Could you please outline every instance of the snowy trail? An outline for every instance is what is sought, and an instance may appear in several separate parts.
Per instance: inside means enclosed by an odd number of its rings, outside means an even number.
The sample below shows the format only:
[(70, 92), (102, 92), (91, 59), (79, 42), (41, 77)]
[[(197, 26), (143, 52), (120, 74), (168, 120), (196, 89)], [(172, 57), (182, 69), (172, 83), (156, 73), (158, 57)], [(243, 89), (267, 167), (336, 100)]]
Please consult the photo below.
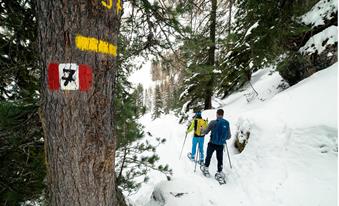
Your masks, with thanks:
[[(237, 157), (238, 155), (232, 143), (230, 144), (231, 158), (233, 169), (230, 169), (226, 151), (224, 154), (224, 171), (227, 176), (227, 185), (220, 185), (214, 178), (214, 173), (216, 172), (217, 164), (215, 153), (212, 158), (210, 167), (211, 177), (207, 178), (203, 176), (198, 165), (197, 170), (194, 174), (194, 163), (188, 160), (186, 156), (187, 152), (191, 150), (191, 134), (187, 139), (181, 160), (179, 160), (179, 156), (185, 133), (185, 127), (178, 126), (174, 131), (169, 132), (169, 136), (163, 136), (168, 130), (164, 128), (159, 134), (155, 133), (158, 136), (167, 138), (168, 142), (159, 149), (160, 153), (159, 154), (162, 158), (162, 162), (171, 165), (174, 170), (174, 177), (172, 181), (166, 183), (166, 188), (159, 188), (159, 190), (166, 191), (169, 193), (187, 193), (181, 199), (183, 205), (226, 205), (238, 205), (245, 206), (256, 205), (264, 200), (258, 200), (258, 197), (264, 194), (277, 198), (271, 190), (272, 189), (254, 191), (257, 189), (251, 190), (250, 188), (248, 180), (241, 177), (243, 175), (251, 174), (256, 178), (254, 182), (265, 182), (266, 177), (256, 173), (252, 173), (251, 171), (265, 170), (264, 166), (258, 163), (259, 154), (246, 159), (245, 166), (237, 163), (242, 161)], [(177, 205), (175, 197), (167, 197), (168, 201), (166, 205)], [(277, 170), (284, 168), (279, 161), (279, 165), (273, 165), (275, 177), (278, 172)], [(280, 205), (278, 199), (273, 201), (276, 205)], [(205, 141), (205, 150), (206, 152), (207, 143)], [(280, 173), (287, 173), (283, 169)], [(151, 202), (149, 205), (158, 205)], [(229, 194), (233, 198), (227, 198)], [(173, 204), (169, 203), (173, 198)], [(179, 189), (178, 185), (183, 185)], [(220, 197), (226, 196), (226, 198), (220, 198)], [(242, 173), (238, 172), (242, 169)], [(286, 177), (286, 174), (281, 175)], [(208, 141), (209, 137), (205, 139)]]
[[(162, 119), (158, 123), (146, 126), (145, 131), (152, 131), (152, 135), (156, 137), (162, 137), (167, 139), (166, 145), (161, 145), (159, 149), (159, 155), (161, 158), (161, 162), (168, 164), (173, 168), (174, 176), (172, 181), (168, 182), (166, 180), (166, 190), (169, 190), (169, 193), (185, 193), (181, 199), (185, 205), (222, 205), (226, 202), (218, 197), (233, 193), (234, 198), (230, 199), (229, 204), (243, 205), (246, 206), (251, 204), (250, 201), (244, 201), (246, 200), (250, 200), (246, 192), (240, 184), (236, 181), (230, 181), (239, 175), (235, 173), (235, 170), (230, 170), (226, 152), (224, 155), (225, 165), (224, 167), (229, 175), (229, 182), (225, 185), (221, 185), (213, 178), (217, 167), (217, 163), (214, 155), (212, 159), (210, 169), (211, 177), (207, 178), (203, 176), (198, 165), (195, 174), (194, 171), (195, 164), (186, 157), (187, 152), (190, 151), (192, 138), (190, 133), (187, 138), (183, 154), (180, 160), (179, 159), (180, 150), (184, 140), (186, 126), (177, 124), (177, 120), (174, 116), (170, 117), (166, 117)], [(171, 125), (176, 124), (176, 129), (166, 127), (159, 131), (158, 126), (163, 125), (165, 123)], [(153, 181), (158, 178), (163, 180), (165, 178), (157, 175), (160, 175), (155, 173), (152, 179)], [(158, 203), (151, 202), (147, 205), (158, 205)], [(174, 201), (178, 199), (171, 195)], [(205, 141), (205, 150), (206, 152), (207, 143)], [(178, 185), (183, 185), (179, 189)], [(145, 193), (140, 191), (139, 193)], [(171, 204), (175, 205), (176, 203)]]
[[(179, 205), (223, 206), (227, 205), (234, 206), (311, 206), (324, 205), (333, 206), (337, 204), (337, 116), (337, 86), (337, 63), (329, 68), (315, 74), (296, 85), (282, 92), (277, 87), (281, 81), (281, 77), (276, 73), (271, 74), (270, 69), (262, 70), (255, 74), (252, 83), (259, 92), (261, 96), (248, 103), (245, 94), (250, 93), (250, 88), (235, 94), (222, 101), (226, 119), (231, 123), (232, 138), (228, 143), (233, 168), (230, 169), (226, 151), (224, 155), (224, 171), (227, 177), (227, 185), (220, 185), (214, 178), (217, 161), (214, 153), (209, 170), (212, 178), (203, 177), (199, 167), (194, 174), (194, 164), (185, 156), (191, 149), (192, 135), (188, 135), (181, 160), (179, 156), (184, 140), (186, 125), (178, 123), (178, 118), (171, 114), (152, 121), (149, 114), (145, 115), (140, 121), (145, 127), (145, 131), (152, 133), (153, 138), (159, 137), (168, 139), (166, 143), (160, 146), (157, 150), (161, 163), (170, 165), (174, 172), (172, 181), (167, 181), (164, 176), (155, 171), (150, 174), (151, 181), (143, 186), (138, 193), (129, 199), (136, 205), (156, 206), (160, 205), (173, 206)], [(234, 147), (235, 135), (238, 127), (250, 127), (251, 133), (249, 141), (244, 151), (240, 155)], [(214, 119), (216, 110), (208, 110), (203, 112), (203, 118)], [(204, 149), (205, 153), (209, 135), (205, 138)], [(158, 201), (151, 199), (152, 194)]]

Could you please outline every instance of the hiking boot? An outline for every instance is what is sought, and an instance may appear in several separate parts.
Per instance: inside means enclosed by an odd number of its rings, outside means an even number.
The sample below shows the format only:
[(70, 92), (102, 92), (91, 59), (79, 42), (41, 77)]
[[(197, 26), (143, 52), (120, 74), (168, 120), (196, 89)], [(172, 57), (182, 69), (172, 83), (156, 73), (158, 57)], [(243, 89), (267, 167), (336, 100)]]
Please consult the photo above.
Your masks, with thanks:
[(208, 167), (204, 166), (206, 165), (201, 165), (200, 168), (202, 172), (205, 177), (210, 177), (210, 173), (209, 172)]
[(226, 184), (225, 174), (224, 173), (220, 171), (221, 172), (217, 172), (215, 175), (215, 179), (219, 182), (220, 185), (225, 184)]
[(204, 165), (204, 160), (200, 160), (198, 163), (201, 165)]
[(201, 165), (200, 167), (201, 171), (205, 174), (205, 173), (209, 173), (208, 167), (204, 166), (206, 165)]
[(191, 153), (188, 153), (187, 156), (191, 161), (194, 161), (194, 156), (193, 158)]
[(218, 171), (215, 175), (216, 178), (223, 178), (224, 179), (225, 178), (225, 174), (221, 171), (219, 173)]

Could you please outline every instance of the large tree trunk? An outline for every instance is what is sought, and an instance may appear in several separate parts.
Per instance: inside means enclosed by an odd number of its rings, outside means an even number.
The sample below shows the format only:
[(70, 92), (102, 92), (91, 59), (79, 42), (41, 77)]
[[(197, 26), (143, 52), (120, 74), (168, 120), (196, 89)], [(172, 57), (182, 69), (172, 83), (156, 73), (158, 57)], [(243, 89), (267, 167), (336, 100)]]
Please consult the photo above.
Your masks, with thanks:
[[(210, 40), (211, 44), (209, 47), (207, 65), (211, 66), (213, 71), (215, 68), (215, 59), (216, 39), (216, 16), (217, 4), (217, 0), (211, 0), (212, 6), (212, 7), (210, 15)], [(214, 79), (215, 81), (214, 75), (212, 70), (211, 72), (211, 76), (209, 81), (207, 84), (205, 96), (205, 104), (204, 109), (210, 109), (212, 108), (212, 104), (211, 102), (213, 94), (214, 84)]]
[[(115, 146), (116, 140), (113, 127), (113, 93), (115, 72), (117, 67), (116, 54), (116, 48), (120, 23), (121, 0), (79, 0), (75, 1), (61, 0), (37, 0), (37, 6), (39, 37), (39, 45), (41, 54), (42, 80), (42, 86), (41, 93), (42, 97), (41, 116), (45, 136), (46, 156), (48, 176), (48, 198), (50, 206), (92, 206), (96, 205), (105, 206), (117, 205), (115, 174)], [(48, 86), (48, 68), (51, 63), (61, 64), (66, 63), (85, 64), (91, 68), (93, 73), (93, 80), (88, 91), (72, 90), (50, 90)]]
[(231, 27), (232, 29), (231, 25), (232, 21), (231, 23), (232, 15), (232, 8), (233, 4), (232, 0), (229, 0), (229, 9), (228, 24), (228, 34), (226, 35), (230, 35), (231, 33)]

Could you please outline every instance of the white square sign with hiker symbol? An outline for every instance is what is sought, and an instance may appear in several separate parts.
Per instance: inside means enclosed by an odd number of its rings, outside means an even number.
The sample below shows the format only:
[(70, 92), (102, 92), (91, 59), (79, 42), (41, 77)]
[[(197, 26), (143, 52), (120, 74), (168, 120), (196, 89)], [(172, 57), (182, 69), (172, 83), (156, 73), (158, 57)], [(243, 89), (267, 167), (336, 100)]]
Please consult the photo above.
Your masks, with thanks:
[(77, 64), (73, 63), (65, 63), (63, 64), (59, 64), (59, 76), (61, 77), (60, 82), (61, 83), (60, 85), (62, 90), (77, 90), (79, 86), (79, 82), (78, 73), (79, 67)]

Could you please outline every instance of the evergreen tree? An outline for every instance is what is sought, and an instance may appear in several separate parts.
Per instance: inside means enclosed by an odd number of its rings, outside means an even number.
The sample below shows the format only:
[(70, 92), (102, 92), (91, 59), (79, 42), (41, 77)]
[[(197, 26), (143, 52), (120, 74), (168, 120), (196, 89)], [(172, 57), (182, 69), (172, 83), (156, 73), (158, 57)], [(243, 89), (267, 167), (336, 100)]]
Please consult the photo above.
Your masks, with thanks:
[(154, 106), (152, 116), (153, 120), (154, 119), (158, 118), (163, 112), (163, 103), (160, 87), (159, 85), (156, 85), (155, 89), (154, 98)]
[(171, 101), (172, 91), (170, 87), (169, 83), (166, 78), (165, 82), (163, 83), (164, 87), (163, 95), (164, 99), (163, 97), (164, 114), (168, 114), (171, 109)]
[[(149, 9), (154, 6), (145, 1), (138, 1), (136, 2), (124, 2), (131, 5), (133, 11), (131, 16), (127, 16), (122, 19), (120, 42), (119, 65), (116, 77), (116, 96), (115, 101), (116, 109), (115, 113), (116, 119), (117, 148), (116, 157), (116, 170), (117, 183), (120, 189), (129, 194), (135, 193), (140, 187), (142, 183), (148, 181), (148, 172), (151, 170), (156, 170), (164, 174), (168, 179), (172, 172), (167, 165), (158, 164), (159, 157), (156, 153), (156, 148), (165, 142), (164, 138), (151, 137), (143, 132), (143, 127), (138, 123), (138, 119), (148, 110), (149, 112), (152, 108), (152, 101), (153, 93), (151, 88), (145, 90), (140, 83), (135, 89), (127, 79), (129, 74), (138, 66), (132, 61), (136, 56), (143, 55), (150, 53), (155, 43), (150, 34), (145, 33), (144, 28), (149, 28), (148, 32), (153, 32), (152, 27), (147, 26), (147, 21), (142, 20), (147, 17), (144, 13), (137, 9)], [(144, 136), (149, 136), (148, 139), (155, 139), (151, 142), (142, 140)], [(139, 36), (137, 38), (130, 36), (132, 32)]]
[(38, 113), (38, 108), (40, 67), (37, 62), (36, 43), (36, 30), (37, 26), (35, 18), (35, 11), (34, 2), (30, 0), (26, 1), (14, 1), (2, 1), (0, 5), (0, 68), (0, 157), (1, 161), (0, 166), (0, 205), (17, 205), (22, 204), (27, 201), (33, 201), (37, 200), (44, 201), (42, 194), (44, 193), (45, 184), (44, 180), (46, 172), (44, 161), (44, 151), (41, 125)]
[(224, 97), (228, 95), (242, 86), (249, 81), (253, 72), (277, 61), (284, 54), (288, 54), (299, 49), (303, 42), (296, 42), (290, 41), (292, 37), (302, 35), (310, 28), (300, 24), (296, 21), (296, 17), (309, 9), (313, 1), (287, 1), (283, 0), (279, 1), (238, 0), (235, 3), (235, 4), (237, 11), (235, 15), (235, 20), (232, 31), (225, 43), (230, 47), (230, 52), (224, 53), (221, 58), (221, 74), (218, 79), (220, 83), (219, 87), (219, 93)]
[(156, 148), (161, 144), (165, 143), (165, 139), (158, 138), (154, 138), (155, 144), (148, 141), (142, 141), (142, 138), (147, 135), (143, 133), (143, 126), (138, 123), (138, 119), (144, 114), (143, 97), (142, 93), (143, 91), (142, 85), (138, 85), (136, 89), (132, 92), (133, 89), (131, 84), (127, 80), (126, 72), (130, 66), (122, 64), (117, 73), (118, 73), (116, 80), (117, 87), (116, 88), (116, 97), (115, 101), (116, 109), (115, 114), (116, 120), (115, 129), (117, 136), (116, 168), (117, 183), (120, 189), (129, 194), (135, 193), (140, 187), (142, 183), (148, 181), (148, 177), (147, 175), (150, 170), (156, 170), (164, 174), (169, 178), (172, 172), (168, 165), (164, 165), (158, 164), (159, 157), (156, 153)]
[[(41, 125), (38, 116), (37, 103), (40, 97), (39, 88), (40, 84), (39, 80), (41, 71), (45, 71), (46, 67), (41, 70), (41, 66), (38, 61), (37, 42), (36, 4), (35, 0), (19, 1), (1, 1), (0, 8), (1, 34), (0, 63), (2, 69), (0, 73), (0, 97), (1, 101), (0, 118), (4, 118), (0, 125), (1, 140), (2, 146), (1, 157), (9, 161), (3, 161), (0, 174), (1, 180), (1, 196), (0, 203), (16, 205), (27, 200), (33, 200), (44, 196), (43, 191), (45, 186), (42, 181), (45, 175), (45, 165), (43, 159), (43, 143)], [(158, 46), (169, 48), (168, 41), (160, 41), (159, 36), (153, 35), (155, 30), (160, 26), (164, 28), (166, 24), (173, 25), (177, 24), (171, 12), (159, 12), (161, 7), (155, 4), (153, 5), (147, 1), (132, 2), (135, 13), (123, 20), (122, 34), (121, 39), (129, 41), (118, 47), (124, 55), (120, 56), (118, 64), (127, 63), (130, 58), (141, 55), (145, 52), (156, 54)], [(130, 109), (134, 110), (120, 119), (126, 122), (133, 122), (129, 126), (130, 136), (134, 136), (134, 140), (141, 137), (141, 125), (133, 124), (140, 113), (139, 107), (126, 106)], [(137, 103), (136, 93), (125, 96), (127, 100), (120, 106), (133, 105)], [(133, 31), (137, 31), (138, 38), (129, 38)], [(126, 82), (115, 83), (118, 88), (120, 83), (126, 85)], [(16, 125), (20, 125), (22, 130), (18, 131)], [(132, 71), (128, 70), (125, 75), (119, 77), (124, 77)], [(150, 29), (144, 32), (145, 25)], [(67, 31), (64, 36), (67, 41)], [(167, 166), (160, 166), (163, 170)], [(150, 156), (151, 160), (157, 159)], [(163, 34), (168, 30), (162, 30)], [(19, 171), (17, 174), (12, 171)], [(43, 10), (40, 14), (44, 14)]]
[[(114, 132), (113, 98), (115, 82), (115, 76), (118, 66), (116, 49), (118, 40), (122, 2), (108, 6), (99, 1), (95, 2), (84, 0), (65, 3), (60, 0), (37, 1), (37, 11), (40, 61), (42, 68), (42, 89), (41, 105), (42, 123), (45, 137), (48, 187), (48, 202), (50, 206), (61, 205), (119, 205), (116, 190), (116, 182), (114, 173), (115, 167), (114, 161), (115, 157), (116, 136)], [(65, 90), (51, 91), (47, 81), (51, 75), (47, 73), (50, 63), (69, 63), (84, 64), (92, 68), (93, 82), (87, 91), (74, 90), (70, 91)], [(66, 87), (68, 81), (74, 81), (71, 71), (63, 69), (64, 73), (69, 73), (64, 78)], [(103, 46), (92, 47), (93, 43), (99, 45), (107, 45)]]
[(44, 200), (42, 195), (45, 188), (45, 184), (44, 180), (46, 173), (44, 161), (44, 151), (41, 125), (37, 111), (39, 107), (35, 104), (19, 104), (11, 102), (1, 102), (0, 105), (0, 160), (0, 186), (0, 205), (18, 205), (30, 200), (34, 202), (40, 199), (43, 203)]
[(133, 95), (134, 95), (136, 99), (135, 104), (136, 104), (137, 112), (135, 113), (140, 114), (142, 115), (145, 114), (146, 110), (146, 108), (144, 104), (144, 90), (142, 85), (140, 84), (138, 84), (138, 85), (133, 93)]
[(37, 36), (36, 32), (37, 26), (35, 18), (35, 6), (33, 0), (22, 1), (16, 0), (11, 1), (2, 1), (0, 4), (0, 23), (1, 27), (0, 34), (0, 65), (1, 69), (0, 74), (0, 100), (17, 100), (23, 102), (30, 102), (35, 101), (38, 97), (40, 71), (40, 66), (38, 65), (36, 49), (36, 40)]
[(145, 105), (145, 111), (148, 112), (149, 111), (148, 102), (149, 94), (148, 93), (148, 89), (145, 89), (145, 93), (143, 101)]
[[(207, 5), (198, 3), (190, 5), (191, 9), (187, 18), (188, 18), (191, 23), (186, 26), (189, 28), (182, 40), (184, 45), (180, 47), (180, 52), (186, 67), (185, 71), (183, 72), (185, 79), (181, 90), (180, 99), (185, 108), (183, 109), (186, 111), (193, 108), (205, 109), (209, 109), (212, 107), (211, 102), (217, 82), (215, 76), (219, 74), (220, 69), (219, 60), (220, 53), (226, 53), (228, 48), (219, 46), (223, 42), (228, 31), (223, 28), (230, 28), (226, 21), (224, 21), (226, 15), (230, 7), (230, 1), (218, 1), (210, 0)], [(201, 7), (196, 6), (201, 4)]]
[(153, 99), (154, 95), (153, 94), (153, 90), (152, 88), (148, 88), (147, 90), (146, 88), (145, 94), (145, 98), (144, 102), (145, 100), (146, 111), (151, 112), (152, 112), (153, 108)]

